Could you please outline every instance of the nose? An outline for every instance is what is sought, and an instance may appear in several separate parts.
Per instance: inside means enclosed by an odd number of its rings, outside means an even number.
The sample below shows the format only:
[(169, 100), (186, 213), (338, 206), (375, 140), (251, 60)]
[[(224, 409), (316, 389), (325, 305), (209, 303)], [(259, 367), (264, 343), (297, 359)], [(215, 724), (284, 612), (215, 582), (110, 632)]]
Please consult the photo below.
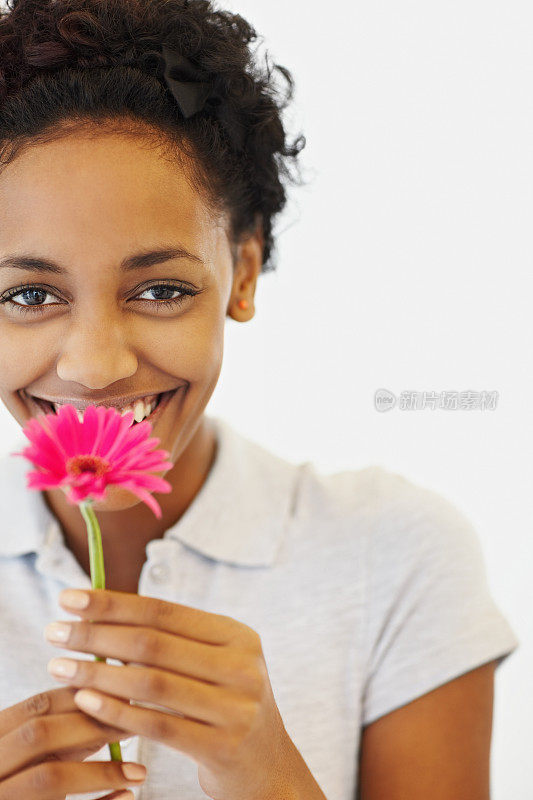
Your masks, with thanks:
[(118, 381), (128, 378), (135, 374), (138, 368), (138, 359), (130, 344), (126, 340), (121, 326), (111, 322), (108, 318), (102, 319), (101, 315), (88, 321), (80, 322), (73, 326), (61, 345), (61, 351), (58, 357), (56, 367), (58, 376), (62, 381), (75, 383), (93, 390), (103, 389)]

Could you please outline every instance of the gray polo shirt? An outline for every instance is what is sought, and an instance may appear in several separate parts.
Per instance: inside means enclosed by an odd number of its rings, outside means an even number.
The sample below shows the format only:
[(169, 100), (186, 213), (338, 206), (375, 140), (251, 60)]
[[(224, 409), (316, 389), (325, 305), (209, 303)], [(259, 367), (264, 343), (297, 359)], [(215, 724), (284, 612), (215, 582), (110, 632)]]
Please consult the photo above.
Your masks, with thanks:
[[(148, 542), (137, 593), (230, 616), (254, 628), (260, 636), (274, 694), (285, 727), (328, 800), (354, 800), (356, 789), (361, 727), (496, 657), (502, 661), (520, 645), (514, 631), (491, 597), (479, 537), (465, 516), (445, 498), (378, 465), (324, 475), (309, 462), (297, 465), (284, 460), (243, 435), (221, 418), (212, 417), (220, 447), (208, 478), (181, 519), (159, 539)], [(90, 581), (64, 542), (61, 530), (38, 491), (26, 489), (26, 473), (32, 466), (24, 459), (7, 455), (0, 459), (0, 627), (0, 709), (38, 692), (63, 685), (49, 676), (45, 667), (51, 657), (73, 653), (45, 642), (42, 632), (49, 621), (74, 618), (59, 606), (57, 598), (63, 587), (90, 587)], [(122, 744), (123, 759), (143, 762), (147, 768), (147, 781), (133, 793), (144, 800), (206, 800), (197, 780), (197, 764), (184, 754), (141, 736), (132, 736)], [(107, 744), (89, 760), (109, 760)], [(67, 797), (101, 798), (102, 791)], [(92, 654), (78, 653), (76, 657), (93, 659)], [(21, 432), (20, 446), (29, 443)]]

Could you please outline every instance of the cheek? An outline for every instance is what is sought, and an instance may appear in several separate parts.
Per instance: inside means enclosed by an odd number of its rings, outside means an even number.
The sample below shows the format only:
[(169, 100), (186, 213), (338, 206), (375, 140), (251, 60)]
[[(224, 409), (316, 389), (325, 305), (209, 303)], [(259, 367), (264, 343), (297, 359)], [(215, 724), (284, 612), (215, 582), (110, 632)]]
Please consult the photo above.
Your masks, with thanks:
[(224, 333), (224, 319), (220, 320), (215, 314), (211, 315), (205, 313), (186, 320), (177, 321), (165, 338), (165, 344), (161, 347), (161, 351), (164, 355), (160, 364), (161, 368), (179, 377), (183, 377), (192, 382), (206, 383), (219, 374), (223, 357)]
[[(28, 386), (47, 373), (53, 373), (57, 355), (57, 343), (62, 335), (62, 329), (59, 325), (36, 326), (33, 330), (29, 323), (9, 324), (3, 317), (0, 309), (0, 388), (13, 391)], [(32, 358), (27, 358), (30, 353)]]
[[(6, 391), (15, 391), (28, 385), (40, 374), (42, 363), (46, 361), (46, 350), (42, 342), (35, 341), (36, 336), (22, 335), (19, 328), (15, 333), (15, 328), (5, 325), (0, 322), (0, 387)], [(31, 358), (26, 357), (31, 353)]]

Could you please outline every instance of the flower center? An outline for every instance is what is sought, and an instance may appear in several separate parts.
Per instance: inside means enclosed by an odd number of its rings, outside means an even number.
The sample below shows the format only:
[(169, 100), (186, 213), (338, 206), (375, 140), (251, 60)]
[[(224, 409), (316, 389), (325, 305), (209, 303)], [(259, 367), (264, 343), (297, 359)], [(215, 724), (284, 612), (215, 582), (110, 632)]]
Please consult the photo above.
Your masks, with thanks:
[(72, 457), (67, 461), (66, 468), (69, 474), (76, 476), (86, 472), (92, 472), (97, 478), (110, 471), (110, 463), (101, 457), (88, 454), (83, 454)]

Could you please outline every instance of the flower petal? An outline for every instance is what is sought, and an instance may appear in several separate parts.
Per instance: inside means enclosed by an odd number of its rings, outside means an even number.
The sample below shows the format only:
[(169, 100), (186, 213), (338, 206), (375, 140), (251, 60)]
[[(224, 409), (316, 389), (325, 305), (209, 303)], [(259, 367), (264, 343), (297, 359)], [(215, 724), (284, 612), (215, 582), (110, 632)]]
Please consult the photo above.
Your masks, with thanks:
[(91, 449), (90, 451), (93, 456), (101, 452), (100, 447), (102, 441), (105, 435), (106, 425), (107, 420), (105, 407), (100, 406), (90, 406), (85, 410), (85, 414), (90, 415), (96, 415), (96, 429), (94, 439), (90, 444)]
[(99, 424), (98, 418), (95, 407), (90, 406), (83, 412), (83, 442), (82, 446), (83, 452), (89, 453), (92, 449), (97, 436)]
[(114, 460), (114, 448), (119, 446), (124, 442), (127, 437), (129, 424), (133, 418), (133, 412), (129, 412), (123, 417), (113, 409), (109, 409), (113, 415), (108, 417), (107, 427), (99, 446), (100, 452), (109, 460)]
[(83, 436), (83, 426), (78, 417), (75, 407), (71, 405), (67, 405), (59, 409), (57, 416), (57, 431), (60, 436), (66, 452), (70, 455), (75, 455), (82, 452)]
[(126, 482), (135, 481), (140, 487), (144, 487), (154, 491), (154, 490), (166, 493), (171, 490), (171, 486), (165, 479), (155, 475), (151, 475), (143, 471), (137, 470), (122, 472), (115, 480), (115, 485), (122, 485)]
[(124, 438), (116, 442), (107, 455), (118, 461), (124, 454), (129, 454), (133, 448), (148, 437), (151, 431), (151, 423), (140, 422), (134, 426), (127, 427)]
[(158, 519), (162, 518), (162, 512), (160, 506), (150, 493), (139, 487), (137, 481), (127, 481), (121, 484), (122, 487), (130, 491), (137, 496), (148, 505)]
[(130, 468), (145, 468), (139, 466), (140, 463), (152, 458), (155, 456), (158, 460), (162, 461), (170, 455), (168, 451), (164, 450), (154, 450), (158, 442), (154, 439), (150, 439), (136, 445), (131, 451), (124, 453), (120, 459), (115, 462), (125, 469)]

